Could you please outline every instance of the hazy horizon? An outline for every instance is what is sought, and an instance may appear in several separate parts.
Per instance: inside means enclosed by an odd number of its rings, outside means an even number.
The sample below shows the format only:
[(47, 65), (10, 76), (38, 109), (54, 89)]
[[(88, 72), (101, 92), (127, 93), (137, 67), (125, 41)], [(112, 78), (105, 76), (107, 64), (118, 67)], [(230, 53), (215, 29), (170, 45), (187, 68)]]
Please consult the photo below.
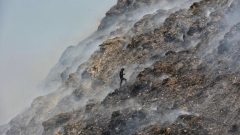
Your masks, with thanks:
[(99, 21), (103, 18), (105, 14), (118, 0), (106, 0), (102, 1), (96, 0), (91, 0), (87, 1), (81, 0), (73, 0), (69, 1), (63, 0), (40, 0), (0, 0), (0, 63), (1, 63), (0, 70), (0, 125), (7, 123), (12, 117), (16, 115), (25, 108), (30, 105), (30, 101), (34, 98), (32, 96), (36, 91), (36, 85), (44, 79), (51, 69), (58, 61), (62, 53), (68, 46), (75, 45), (88, 36), (97, 29)]

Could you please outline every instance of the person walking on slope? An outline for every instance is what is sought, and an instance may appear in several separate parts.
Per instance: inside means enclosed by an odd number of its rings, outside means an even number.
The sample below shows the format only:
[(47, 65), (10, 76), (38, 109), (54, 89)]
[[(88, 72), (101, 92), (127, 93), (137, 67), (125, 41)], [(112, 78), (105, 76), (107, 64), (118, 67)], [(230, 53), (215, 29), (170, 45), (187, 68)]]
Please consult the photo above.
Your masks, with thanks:
[(124, 69), (125, 68), (122, 68), (119, 75), (120, 75), (120, 80), (121, 78), (120, 85), (120, 89), (123, 81), (127, 82), (127, 79), (122, 76), (126, 74), (123, 73)]

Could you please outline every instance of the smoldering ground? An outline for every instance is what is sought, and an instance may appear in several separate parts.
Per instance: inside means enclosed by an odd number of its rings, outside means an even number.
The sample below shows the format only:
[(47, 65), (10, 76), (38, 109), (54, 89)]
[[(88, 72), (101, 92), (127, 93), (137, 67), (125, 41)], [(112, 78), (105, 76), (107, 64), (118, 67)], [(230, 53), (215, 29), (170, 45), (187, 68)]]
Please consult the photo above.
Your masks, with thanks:
[[(56, 92), (58, 96), (54, 97), (53, 96), (53, 100), (50, 100), (55, 104), (53, 105), (48, 105), (50, 106), (49, 108), (53, 109), (56, 105), (58, 111), (56, 111), (56, 113), (65, 112), (65, 111), (73, 108), (74, 110), (75, 108), (75, 106), (82, 107), (89, 103), (86, 102), (93, 99), (91, 98), (99, 99), (100, 101), (105, 98), (108, 93), (113, 91), (111, 90), (113, 89), (109, 90), (107, 88), (104, 90), (99, 93), (99, 92), (96, 92), (96, 95), (87, 91), (89, 87), (88, 86), (82, 88), (84, 96), (82, 97), (82, 101), (83, 105), (79, 102), (74, 101), (72, 95), (71, 96), (73, 90), (75, 89), (71, 89), (67, 92), (66, 92), (63, 90), (60, 91), (62, 92)], [(135, 66), (134, 64), (132, 68), (131, 65), (130, 65), (125, 68), (130, 70), (128, 71), (127, 69), (127, 75), (134, 76), (129, 74), (135, 74), (133, 73), (132, 73), (134, 68), (135, 70)], [(189, 114), (189, 113), (179, 111), (181, 112), (175, 113), (177, 114), (173, 113), (174, 117), (179, 115), (180, 114)], [(126, 125), (133, 125), (138, 122), (134, 121), (131, 123)], [(95, 86), (95, 82), (93, 82), (93, 84), (91, 86), (97, 87), (98, 85)], [(96, 47), (97, 46), (102, 43), (96, 43)], [(40, 102), (41, 100), (39, 99), (43, 98), (44, 100), (44, 97), (38, 98)], [(194, 44), (190, 47), (194, 47), (196, 45)], [(97, 93), (101, 96), (98, 97)], [(48, 97), (46, 97), (51, 99), (51, 96)], [(46, 111), (52, 112), (53, 111), (49, 111), (50, 109)], [(66, 57), (72, 57), (71, 55)], [(77, 56), (75, 56), (73, 54), (73, 57), (75, 57)], [(88, 84), (91, 84), (91, 81), (89, 81), (90, 83)], [(45, 103), (49, 104), (50, 103), (44, 102)], [(65, 106), (69, 104), (71, 105), (67, 106)], [(170, 120), (168, 121), (172, 121), (174, 120)], [(72, 59), (74, 59), (73, 62), (75, 59), (75, 58)], [(68, 60), (67, 58), (66, 61)], [(73, 72), (75, 71), (74, 69)], [(38, 101), (37, 99), (36, 102)], [(117, 70), (116, 72), (118, 72)], [(151, 77), (150, 75), (149, 77)], [(169, 77), (168, 75), (167, 77)], [(119, 81), (119, 78), (118, 79)], [(81, 80), (80, 81), (81, 83)], [(102, 92), (102, 95), (101, 93)]]
[[(137, 22), (143, 17), (148, 14), (152, 14), (156, 11), (160, 9), (166, 10), (168, 14), (166, 14), (159, 19), (159, 17), (156, 21), (156, 24), (157, 23), (155, 27), (159, 26), (168, 15), (181, 8), (188, 8), (192, 3), (197, 1), (187, 0), (175, 3), (173, 3), (165, 1), (159, 1), (158, 4), (150, 8), (146, 6), (146, 9), (136, 10), (133, 7), (134, 3), (132, 3), (132, 6), (130, 12), (134, 12), (127, 16), (128, 12), (125, 13), (119, 17), (114, 19), (115, 20), (108, 20), (114, 22), (111, 26), (106, 29), (100, 31), (93, 34), (88, 38), (82, 42), (79, 43), (76, 47), (72, 47), (66, 50), (63, 54), (59, 62), (51, 71), (44, 82), (45, 85), (51, 84), (51, 82), (57, 82), (61, 81), (60, 74), (61, 73), (68, 68), (72, 69), (70, 70), (72, 71), (68, 73), (68, 75), (72, 72), (76, 71), (77, 67), (82, 63), (88, 60), (93, 52), (97, 51), (98, 47), (102, 42), (107, 40), (108, 39), (112, 39), (118, 36), (126, 33), (130, 38), (132, 34), (131, 29), (134, 25)], [(129, 20), (130, 17), (130, 22), (125, 20)], [(127, 22), (127, 24), (123, 23)], [(150, 28), (153, 29), (154, 27)], [(112, 34), (115, 33), (117, 34)]]

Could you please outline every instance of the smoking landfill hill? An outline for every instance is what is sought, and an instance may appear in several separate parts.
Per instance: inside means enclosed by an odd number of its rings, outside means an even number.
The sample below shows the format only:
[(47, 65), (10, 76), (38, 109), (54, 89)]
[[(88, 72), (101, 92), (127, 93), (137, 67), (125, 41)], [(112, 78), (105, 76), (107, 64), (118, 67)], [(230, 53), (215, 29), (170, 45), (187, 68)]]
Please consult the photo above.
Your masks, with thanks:
[[(13, 135), (240, 135), (240, 129), (240, 22), (240, 0), (118, 0), (117, 4), (110, 9), (102, 20), (97, 31), (76, 46), (72, 46), (68, 48), (46, 78), (44, 83), (47, 88), (59, 87), (56, 91), (50, 94), (36, 98), (28, 109), (11, 120), (9, 124), (0, 127), (0, 134)], [(120, 89), (119, 70), (125, 67), (127, 81)]]

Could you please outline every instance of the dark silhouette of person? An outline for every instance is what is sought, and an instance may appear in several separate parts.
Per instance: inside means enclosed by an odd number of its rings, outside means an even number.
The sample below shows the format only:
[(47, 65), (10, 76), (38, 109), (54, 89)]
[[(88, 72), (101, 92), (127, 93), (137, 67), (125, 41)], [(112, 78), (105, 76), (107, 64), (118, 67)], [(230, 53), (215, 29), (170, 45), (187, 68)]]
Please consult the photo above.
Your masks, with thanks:
[(122, 76), (126, 74), (123, 73), (124, 69), (125, 68), (122, 68), (119, 74), (120, 76), (121, 81), (120, 82), (120, 89), (123, 81), (127, 82), (127, 79)]

